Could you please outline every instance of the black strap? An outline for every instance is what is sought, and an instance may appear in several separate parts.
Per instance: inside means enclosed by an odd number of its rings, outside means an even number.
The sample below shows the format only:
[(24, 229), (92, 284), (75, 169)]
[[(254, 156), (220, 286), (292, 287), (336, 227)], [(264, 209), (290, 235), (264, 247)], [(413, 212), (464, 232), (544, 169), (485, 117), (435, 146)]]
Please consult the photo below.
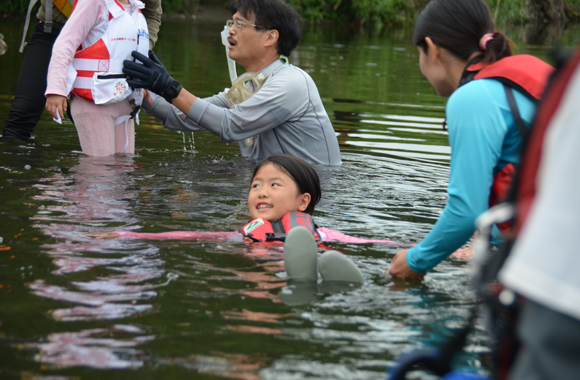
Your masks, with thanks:
[(471, 71), (467, 69), (476, 64), (482, 61), (485, 55), (481, 54), (480, 54), (468, 62), (463, 71), (460, 81), (460, 86), (474, 79), (474, 77), (478, 74), (480, 70), (475, 71)]
[(271, 225), (274, 232), (272, 233), (267, 233), (265, 234), (267, 243), (268, 242), (277, 241), (285, 241), (286, 236), (286, 232), (284, 228), (284, 226), (281, 219), (278, 219), (271, 222)]
[(527, 126), (521, 117), (515, 98), (512, 91), (508, 86), (504, 84), (504, 88), (511, 112), (519, 132), (523, 139), (526, 139), (529, 131)]
[(277, 219), (271, 222), (271, 223), (274, 233), (285, 233), (284, 227), (281, 219)]
[(135, 119), (135, 117), (136, 117), (138, 113), (141, 108), (141, 105), (137, 105), (139, 106), (135, 106), (135, 107), (131, 113), (130, 114), (130, 119)]

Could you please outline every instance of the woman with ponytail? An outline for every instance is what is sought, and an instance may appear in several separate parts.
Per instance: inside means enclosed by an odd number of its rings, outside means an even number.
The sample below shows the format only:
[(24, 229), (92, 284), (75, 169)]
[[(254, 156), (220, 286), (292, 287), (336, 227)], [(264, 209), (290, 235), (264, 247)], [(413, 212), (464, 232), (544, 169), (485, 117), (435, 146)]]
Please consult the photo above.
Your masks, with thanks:
[[(448, 188), (449, 200), (441, 216), (425, 239), (411, 249), (399, 251), (392, 261), (390, 273), (398, 277), (419, 278), (458, 249), (474, 234), (474, 220), (491, 206), (503, 201), (520, 160), (520, 146), (535, 113), (537, 103), (553, 70), (551, 66), (530, 55), (513, 55), (509, 40), (500, 32), (496, 31), (490, 11), (484, 0), (431, 0), (417, 18), (413, 40), (418, 47), (420, 70), (441, 97), (449, 97), (446, 107), (446, 119), (451, 149), (450, 175)], [(509, 226), (501, 225), (494, 230), (494, 242), (501, 242), (500, 230), (507, 232)]]

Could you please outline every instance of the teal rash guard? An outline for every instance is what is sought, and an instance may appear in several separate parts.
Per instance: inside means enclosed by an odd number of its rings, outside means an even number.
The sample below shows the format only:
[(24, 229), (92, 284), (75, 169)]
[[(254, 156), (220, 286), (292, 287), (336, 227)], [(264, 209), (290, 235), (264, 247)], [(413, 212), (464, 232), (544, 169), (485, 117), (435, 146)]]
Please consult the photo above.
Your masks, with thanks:
[[(509, 163), (516, 164), (520, 162), (520, 147), (522, 140), (513, 119), (502, 83), (494, 79), (480, 79), (471, 81), (460, 87), (449, 98), (446, 108), (451, 157), (448, 191), (449, 198), (446, 207), (434, 226), (424, 240), (408, 251), (406, 258), (408, 266), (416, 272), (425, 273), (458, 249), (471, 237), (475, 230), (474, 220), (489, 208), (489, 197), (494, 175)], [(513, 91), (521, 116), (529, 127), (536, 110), (536, 104), (518, 91)], [(493, 243), (501, 242), (499, 231), (495, 226)]]

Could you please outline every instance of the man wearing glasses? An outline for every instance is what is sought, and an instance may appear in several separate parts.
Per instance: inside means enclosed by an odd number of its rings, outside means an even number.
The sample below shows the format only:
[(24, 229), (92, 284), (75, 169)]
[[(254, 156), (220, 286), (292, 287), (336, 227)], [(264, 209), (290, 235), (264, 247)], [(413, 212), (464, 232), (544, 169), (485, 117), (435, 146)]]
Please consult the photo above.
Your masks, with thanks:
[[(144, 102), (144, 109), (161, 121), (167, 129), (194, 132), (208, 130), (215, 134), (224, 142), (238, 141), (242, 155), (251, 159), (258, 160), (277, 154), (292, 154), (315, 164), (340, 165), (341, 161), (338, 140), (314, 82), (306, 72), (287, 63), (287, 57), (297, 45), (301, 36), (301, 20), (297, 13), (283, 0), (233, 0), (231, 6), (232, 20), (228, 20), (229, 32), (229, 57), (245, 68), (247, 72), (262, 74), (263, 85), (253, 96), (231, 108), (227, 96), (228, 90), (208, 98), (201, 99), (189, 92), (170, 76), (159, 60), (150, 51), (149, 58), (133, 51), (133, 56), (144, 64), (124, 61), (124, 73), (130, 77), (129, 84), (135, 88), (145, 88), (161, 96), (152, 103)], [(252, 81), (244, 86), (253, 93)]]

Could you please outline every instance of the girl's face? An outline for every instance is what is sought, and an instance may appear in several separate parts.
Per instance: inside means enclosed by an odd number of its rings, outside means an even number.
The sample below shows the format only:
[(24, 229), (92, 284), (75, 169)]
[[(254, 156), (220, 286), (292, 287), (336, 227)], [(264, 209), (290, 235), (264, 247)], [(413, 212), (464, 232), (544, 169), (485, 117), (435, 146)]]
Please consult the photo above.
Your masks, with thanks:
[[(455, 59), (444, 49), (436, 45), (428, 37), (424, 39), (428, 45), (427, 54), (421, 46), (417, 46), (419, 54), (419, 65), (422, 73), (428, 80), (440, 96), (445, 97), (449, 97), (457, 88), (465, 63), (460, 63), (459, 60)], [(459, 76), (456, 75), (455, 71), (458, 71)], [(455, 75), (451, 74), (452, 71)]]
[(271, 163), (267, 163), (259, 169), (252, 181), (248, 199), (248, 204), (251, 215), (253, 219), (260, 218), (270, 221), (282, 218), (287, 213), (293, 211), (304, 211), (310, 202), (311, 197), (309, 193), (300, 194), (298, 187), (294, 179)]

